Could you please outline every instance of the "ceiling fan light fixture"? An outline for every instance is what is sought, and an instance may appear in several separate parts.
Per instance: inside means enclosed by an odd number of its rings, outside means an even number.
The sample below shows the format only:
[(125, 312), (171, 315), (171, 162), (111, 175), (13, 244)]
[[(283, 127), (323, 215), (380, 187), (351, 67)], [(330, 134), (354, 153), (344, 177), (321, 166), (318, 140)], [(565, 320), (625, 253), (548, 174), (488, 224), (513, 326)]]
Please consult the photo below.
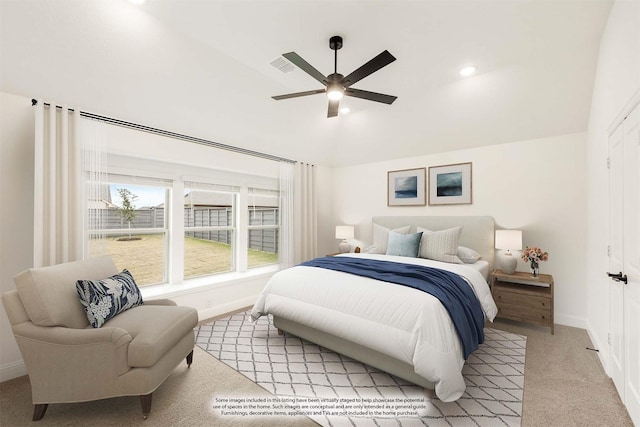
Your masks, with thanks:
[(338, 85), (333, 85), (329, 87), (327, 91), (327, 95), (328, 99), (334, 101), (338, 101), (342, 99), (344, 95), (344, 88)]

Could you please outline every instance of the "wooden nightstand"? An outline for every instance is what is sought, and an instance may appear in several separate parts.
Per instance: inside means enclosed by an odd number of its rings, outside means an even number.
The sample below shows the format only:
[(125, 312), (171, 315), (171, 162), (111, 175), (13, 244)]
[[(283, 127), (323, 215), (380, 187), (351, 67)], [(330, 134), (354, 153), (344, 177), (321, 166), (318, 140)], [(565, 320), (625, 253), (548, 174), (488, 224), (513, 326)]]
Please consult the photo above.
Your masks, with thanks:
[(553, 288), (554, 284), (553, 277), (547, 274), (540, 274), (537, 279), (531, 278), (530, 273), (518, 272), (507, 274), (495, 269), (491, 275), (491, 288), (493, 297), (499, 310), (497, 317), (531, 323), (550, 327), (552, 336), (554, 332), (554, 293)]

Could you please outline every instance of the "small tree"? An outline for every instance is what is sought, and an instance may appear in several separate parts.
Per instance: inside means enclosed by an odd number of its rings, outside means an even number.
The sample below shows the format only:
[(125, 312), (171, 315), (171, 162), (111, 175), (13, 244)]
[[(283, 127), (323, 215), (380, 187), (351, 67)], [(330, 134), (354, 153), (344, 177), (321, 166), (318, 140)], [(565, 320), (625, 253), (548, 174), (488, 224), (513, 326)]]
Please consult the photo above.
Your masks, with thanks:
[[(135, 205), (134, 203), (138, 196), (132, 193), (129, 189), (125, 188), (120, 188), (116, 190), (120, 196), (122, 201), (121, 205), (118, 209), (121, 216), (128, 224), (128, 228), (131, 229), (131, 223), (135, 218), (137, 214), (135, 209)], [(128, 235), (131, 237), (131, 234)]]

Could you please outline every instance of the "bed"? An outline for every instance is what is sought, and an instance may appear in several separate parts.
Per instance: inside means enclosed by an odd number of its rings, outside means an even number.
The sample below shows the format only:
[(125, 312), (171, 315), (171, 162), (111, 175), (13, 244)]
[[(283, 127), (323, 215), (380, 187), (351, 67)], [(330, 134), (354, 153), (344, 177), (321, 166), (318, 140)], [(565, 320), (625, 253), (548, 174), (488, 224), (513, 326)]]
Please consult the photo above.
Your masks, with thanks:
[[(412, 288), (374, 279), (321, 268), (306, 266), (296, 266), (276, 273), (268, 282), (252, 310), (252, 317), (256, 319), (263, 315), (271, 314), (278, 329), (310, 341), (390, 373), (435, 393), (443, 401), (455, 401), (464, 393), (465, 383), (461, 372), (464, 364), (463, 345), (443, 304), (432, 295)], [(457, 245), (474, 249), (482, 257), (477, 263), (457, 264), (429, 259), (373, 253), (343, 254), (339, 256), (384, 261), (448, 270), (464, 278), (464, 282), (471, 287), (481, 306), (485, 319), (492, 320), (498, 312), (487, 284), (487, 275), (492, 270), (494, 249), (494, 219), (486, 216), (447, 217), (431, 216), (412, 216), (408, 217), (373, 217), (372, 222), (375, 230), (402, 230), (410, 234), (420, 230), (440, 231), (462, 226)]]

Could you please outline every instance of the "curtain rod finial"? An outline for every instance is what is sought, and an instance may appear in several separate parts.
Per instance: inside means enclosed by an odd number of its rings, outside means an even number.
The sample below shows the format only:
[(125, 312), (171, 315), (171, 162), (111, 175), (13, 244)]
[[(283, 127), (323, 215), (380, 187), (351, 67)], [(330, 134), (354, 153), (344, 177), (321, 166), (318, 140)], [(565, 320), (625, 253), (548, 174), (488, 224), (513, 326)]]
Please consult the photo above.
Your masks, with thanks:
[(32, 102), (32, 106), (33, 106), (37, 105), (38, 101), (36, 99), (32, 99), (31, 102)]

